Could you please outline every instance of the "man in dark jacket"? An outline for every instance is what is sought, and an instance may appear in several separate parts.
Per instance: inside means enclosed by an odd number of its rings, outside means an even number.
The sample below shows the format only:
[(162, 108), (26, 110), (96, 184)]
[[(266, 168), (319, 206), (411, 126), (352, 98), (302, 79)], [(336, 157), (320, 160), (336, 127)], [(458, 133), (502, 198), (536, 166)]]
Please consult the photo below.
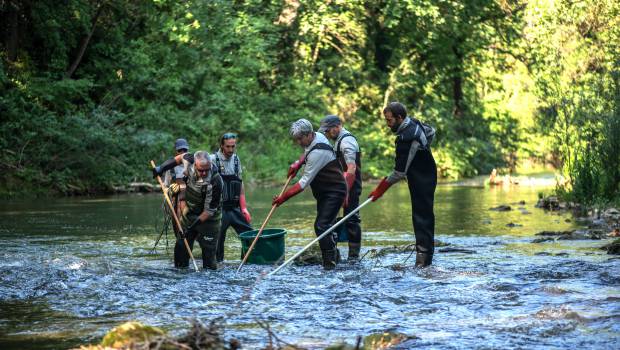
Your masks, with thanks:
[[(289, 199), (303, 191), (306, 187), (310, 186), (314, 197), (317, 201), (317, 214), (314, 225), (315, 234), (319, 236), (333, 225), (347, 193), (347, 189), (342, 169), (327, 138), (322, 134), (314, 132), (311, 123), (305, 119), (300, 119), (291, 125), (290, 133), (295, 142), (305, 150), (301, 157), (289, 167), (288, 175), (294, 177), (303, 164), (305, 165), (302, 177), (297, 183), (280, 196), (275, 197), (272, 204), (279, 206)], [(322, 254), (323, 266), (325, 270), (330, 270), (336, 267), (338, 256), (335, 233), (331, 233), (321, 239), (319, 243)]]
[[(216, 253), (217, 241), (219, 233), (221, 216), (221, 197), (223, 184), (220, 175), (211, 162), (207, 151), (199, 151), (192, 155), (188, 153), (171, 158), (153, 169), (154, 176), (160, 175), (166, 171), (172, 169), (178, 165), (183, 164), (185, 168), (186, 196), (186, 203), (181, 220), (185, 235), (191, 249), (197, 240), (202, 250), (203, 268), (217, 270)], [(175, 267), (189, 267), (189, 256), (182, 239), (177, 239), (174, 252)]]
[(236, 152), (237, 142), (237, 135), (233, 133), (225, 133), (220, 139), (220, 149), (211, 155), (211, 161), (215, 166), (223, 180), (222, 203), (222, 217), (216, 257), (218, 262), (224, 261), (224, 244), (226, 236), (226, 232), (231, 225), (238, 235), (244, 232), (254, 230), (250, 224), (251, 220), (251, 216), (247, 208), (245, 193), (241, 175), (243, 171), (240, 160)]
[[(342, 122), (338, 116), (332, 115), (324, 117), (318, 131), (323, 133), (326, 137), (334, 141), (334, 152), (344, 171), (344, 176), (347, 184), (348, 194), (343, 214), (345, 216), (358, 207), (359, 203), (359, 198), (362, 191), (361, 166), (361, 152), (356, 137), (354, 136), (342, 126)], [(361, 246), (361, 229), (360, 225), (361, 219), (358, 211), (348, 219), (345, 224), (349, 248), (348, 255), (348, 261), (354, 261), (358, 260)]]
[(413, 226), (416, 239), (416, 266), (421, 267), (431, 265), (434, 251), (434, 233), (435, 219), (433, 210), (435, 189), (437, 182), (437, 170), (435, 161), (431, 152), (430, 145), (425, 126), (418, 120), (407, 116), (407, 111), (404, 105), (398, 102), (391, 102), (383, 111), (387, 126), (397, 135), (395, 142), (396, 153), (394, 171), (388, 176), (383, 179), (370, 195), (374, 202), (383, 195), (391, 185), (407, 177), (411, 199)]

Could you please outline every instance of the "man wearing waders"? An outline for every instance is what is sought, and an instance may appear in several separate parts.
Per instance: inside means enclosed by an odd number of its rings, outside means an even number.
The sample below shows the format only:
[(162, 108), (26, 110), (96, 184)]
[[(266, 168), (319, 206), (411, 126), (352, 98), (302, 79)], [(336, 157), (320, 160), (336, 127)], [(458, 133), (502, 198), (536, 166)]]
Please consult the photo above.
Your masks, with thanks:
[[(314, 224), (315, 235), (319, 236), (333, 225), (346, 196), (347, 190), (346, 184), (341, 167), (326, 137), (322, 134), (314, 132), (311, 123), (305, 119), (300, 119), (293, 123), (290, 129), (290, 134), (296, 143), (305, 149), (300, 158), (289, 167), (288, 176), (294, 178), (301, 166), (305, 164), (303, 174), (300, 180), (280, 196), (274, 197), (272, 204), (279, 206), (292, 197), (303, 191), (307, 186), (311, 187), (313, 195), (317, 202), (317, 214)], [(323, 266), (326, 271), (336, 268), (338, 254), (336, 247), (336, 237), (334, 232), (325, 236), (319, 242), (322, 255)]]
[[(185, 205), (185, 193), (184, 170), (185, 170), (183, 165), (179, 165), (165, 173), (164, 180), (164, 184), (168, 187), (172, 187), (172, 192), (177, 194), (172, 198), (172, 201), (176, 210), (177, 215), (180, 216)], [(174, 142), (175, 151), (176, 155), (183, 155), (189, 151), (189, 145), (186, 139), (180, 138)], [(177, 231), (176, 225), (173, 225), (175, 232)]]
[(383, 195), (391, 185), (407, 177), (411, 201), (413, 225), (416, 241), (416, 267), (422, 267), (431, 265), (434, 251), (434, 231), (435, 219), (433, 210), (434, 196), (437, 180), (437, 168), (430, 147), (434, 133), (434, 129), (416, 119), (407, 116), (407, 111), (404, 105), (398, 102), (390, 102), (383, 112), (387, 126), (397, 135), (395, 142), (395, 166), (393, 172), (382, 180), (369, 196), (375, 201)]
[[(338, 116), (330, 115), (321, 120), (321, 125), (318, 131), (323, 133), (328, 138), (335, 141), (334, 149), (337, 158), (344, 171), (344, 176), (347, 184), (348, 194), (343, 214), (345, 216), (358, 207), (359, 203), (359, 198), (362, 191), (361, 168), (361, 152), (356, 138), (342, 126), (342, 123)], [(361, 237), (360, 216), (359, 211), (347, 219), (346, 226), (349, 250), (347, 259), (351, 262), (358, 260), (361, 246)]]
[(223, 181), (222, 204), (222, 217), (216, 256), (218, 262), (224, 261), (224, 244), (227, 230), (231, 225), (237, 234), (248, 231), (253, 230), (252, 226), (250, 225), (251, 217), (247, 208), (245, 194), (241, 176), (242, 170), (239, 158), (235, 152), (237, 135), (233, 133), (225, 133), (220, 140), (220, 147), (218, 151), (211, 155), (211, 160), (219, 173)]
[[(212, 165), (208, 151), (199, 151), (192, 155), (188, 153), (171, 158), (153, 169), (153, 175), (157, 176), (168, 170), (172, 169), (179, 164), (183, 164), (185, 168), (186, 198), (186, 206), (182, 214), (181, 221), (184, 231), (184, 235), (187, 239), (191, 250), (194, 241), (198, 241), (202, 250), (203, 268), (217, 270), (216, 253), (217, 241), (219, 233), (221, 216), (221, 206), (222, 180), (216, 168)], [(184, 244), (182, 237), (178, 237), (176, 243), (174, 251), (174, 259), (175, 267), (189, 267), (189, 255)]]

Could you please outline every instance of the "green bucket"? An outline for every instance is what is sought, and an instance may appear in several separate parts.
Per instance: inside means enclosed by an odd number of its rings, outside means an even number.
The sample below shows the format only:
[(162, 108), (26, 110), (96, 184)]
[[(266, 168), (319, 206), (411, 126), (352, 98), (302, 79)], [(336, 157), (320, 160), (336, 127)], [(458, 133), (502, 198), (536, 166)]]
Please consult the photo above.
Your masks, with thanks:
[[(285, 238), (286, 230), (282, 229), (264, 229), (260, 236), (247, 260), (247, 263), (256, 264), (272, 264), (277, 262), (284, 257), (285, 249)], [(245, 231), (239, 235), (242, 244), (241, 255), (242, 260), (250, 246), (258, 233), (259, 230)]]

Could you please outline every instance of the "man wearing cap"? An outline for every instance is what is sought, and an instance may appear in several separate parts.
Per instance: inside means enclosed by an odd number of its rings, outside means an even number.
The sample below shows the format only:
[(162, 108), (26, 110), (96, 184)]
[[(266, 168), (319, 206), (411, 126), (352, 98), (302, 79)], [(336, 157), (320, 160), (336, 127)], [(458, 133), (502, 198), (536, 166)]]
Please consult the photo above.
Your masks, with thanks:
[[(355, 137), (343, 127), (340, 118), (334, 115), (329, 115), (324, 118), (318, 131), (323, 133), (328, 138), (335, 141), (334, 149), (336, 156), (344, 171), (344, 176), (347, 184), (348, 194), (344, 210), (344, 217), (359, 206), (359, 197), (362, 191), (361, 168), (361, 154), (359, 146)], [(361, 246), (361, 229), (360, 224), (361, 220), (359, 210), (347, 220), (346, 225), (349, 249), (348, 256), (348, 261), (355, 261), (359, 259), (359, 254)]]
[[(158, 176), (178, 165), (184, 165), (184, 178), (186, 185), (186, 206), (182, 212), (181, 223), (184, 230), (184, 235), (187, 239), (191, 249), (197, 240), (202, 250), (203, 268), (217, 270), (216, 250), (221, 218), (221, 195), (223, 186), (221, 177), (211, 162), (209, 153), (205, 151), (199, 151), (193, 154), (186, 153), (176, 156), (153, 168), (154, 177)], [(182, 237), (178, 237), (174, 251), (174, 259), (175, 267), (189, 267), (189, 255), (184, 244)]]
[[(290, 129), (290, 134), (296, 143), (304, 149), (300, 158), (289, 167), (288, 176), (294, 178), (301, 166), (305, 164), (303, 174), (300, 180), (283, 194), (274, 198), (272, 204), (279, 206), (292, 197), (303, 191), (306, 187), (310, 186), (314, 197), (317, 201), (317, 214), (314, 225), (315, 234), (319, 236), (333, 225), (339, 211), (342, 206), (347, 192), (347, 188), (342, 169), (330, 144), (323, 134), (314, 132), (311, 123), (305, 119), (300, 119), (293, 123)], [(322, 256), (324, 270), (330, 270), (336, 267), (338, 256), (335, 233), (324, 236), (319, 242)]]
[(215, 166), (223, 181), (222, 202), (222, 218), (216, 255), (218, 263), (224, 261), (224, 244), (226, 236), (226, 232), (231, 225), (237, 234), (254, 229), (250, 226), (251, 216), (247, 208), (246, 200), (243, 183), (241, 177), (242, 169), (238, 155), (236, 153), (236, 147), (237, 135), (233, 133), (224, 133), (220, 139), (220, 147), (215, 153), (211, 155), (211, 161)]
[(391, 185), (403, 179), (407, 178), (411, 201), (413, 226), (416, 239), (416, 267), (422, 267), (431, 265), (434, 251), (434, 234), (435, 218), (433, 210), (434, 200), (434, 194), (437, 182), (437, 168), (430, 147), (434, 133), (434, 129), (416, 119), (407, 116), (407, 111), (404, 105), (398, 102), (391, 102), (383, 110), (385, 120), (388, 127), (396, 134), (395, 146), (395, 166), (393, 172), (382, 180), (369, 196), (375, 201), (380, 198)]
[[(164, 183), (168, 188), (173, 184), (172, 192), (176, 194), (173, 201), (176, 209), (177, 215), (181, 215), (185, 206), (185, 183), (183, 179), (184, 175), (184, 165), (179, 165), (165, 173), (164, 179)], [(186, 139), (180, 138), (174, 142), (175, 151), (175, 155), (183, 155), (189, 151), (189, 145)], [(176, 231), (176, 227), (173, 224), (173, 226)]]

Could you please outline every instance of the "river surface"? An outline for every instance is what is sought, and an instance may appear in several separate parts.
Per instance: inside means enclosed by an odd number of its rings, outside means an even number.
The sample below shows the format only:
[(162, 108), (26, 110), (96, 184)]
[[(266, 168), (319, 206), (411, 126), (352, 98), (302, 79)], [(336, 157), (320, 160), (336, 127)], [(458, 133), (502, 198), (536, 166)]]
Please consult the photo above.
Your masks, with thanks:
[[(318, 266), (289, 266), (268, 279), (257, 278), (270, 266), (248, 265), (237, 275), (240, 245), (231, 228), (228, 235), (225, 265), (218, 272), (173, 269), (171, 252), (163, 238), (154, 254), (150, 252), (161, 229), (161, 198), (159, 194), (82, 198), (42, 199), (23, 201), (4, 201), (0, 206), (0, 349), (64, 349), (99, 340), (110, 328), (129, 320), (136, 320), (177, 333), (184, 331), (193, 317), (206, 322), (223, 316), (226, 329), (225, 338), (237, 337), (247, 350), (268, 343), (267, 332), (258, 323), (267, 323), (280, 339), (314, 350), (341, 341), (355, 344), (357, 337), (388, 330), (416, 337), (401, 348), (420, 347), (443, 349), (472, 348), (481, 349), (528, 348), (560, 349), (571, 348), (620, 349), (620, 260), (597, 249), (608, 241), (585, 240), (531, 243), (538, 231), (572, 229), (579, 225), (570, 214), (547, 213), (534, 207), (538, 192), (552, 189), (526, 186), (496, 187), (440, 185), (436, 194), (436, 240), (450, 245), (438, 248), (431, 268), (413, 269), (415, 257), (405, 253), (392, 253), (379, 257), (369, 252), (358, 265), (340, 264), (335, 271), (325, 272)], [(405, 183), (389, 190), (382, 199), (362, 209), (363, 252), (413, 242), (409, 196)], [(312, 239), (315, 204), (310, 193), (303, 193), (278, 209), (267, 227), (287, 229), (286, 248), (288, 258)], [(280, 189), (249, 189), (248, 203), (257, 227), (269, 212), (271, 196)], [(512, 206), (511, 212), (496, 212), (488, 209), (505, 203)], [(444, 249), (457, 247), (462, 251), (450, 252)], [(346, 243), (340, 246), (346, 258)], [(367, 184), (365, 194), (373, 187)]]

